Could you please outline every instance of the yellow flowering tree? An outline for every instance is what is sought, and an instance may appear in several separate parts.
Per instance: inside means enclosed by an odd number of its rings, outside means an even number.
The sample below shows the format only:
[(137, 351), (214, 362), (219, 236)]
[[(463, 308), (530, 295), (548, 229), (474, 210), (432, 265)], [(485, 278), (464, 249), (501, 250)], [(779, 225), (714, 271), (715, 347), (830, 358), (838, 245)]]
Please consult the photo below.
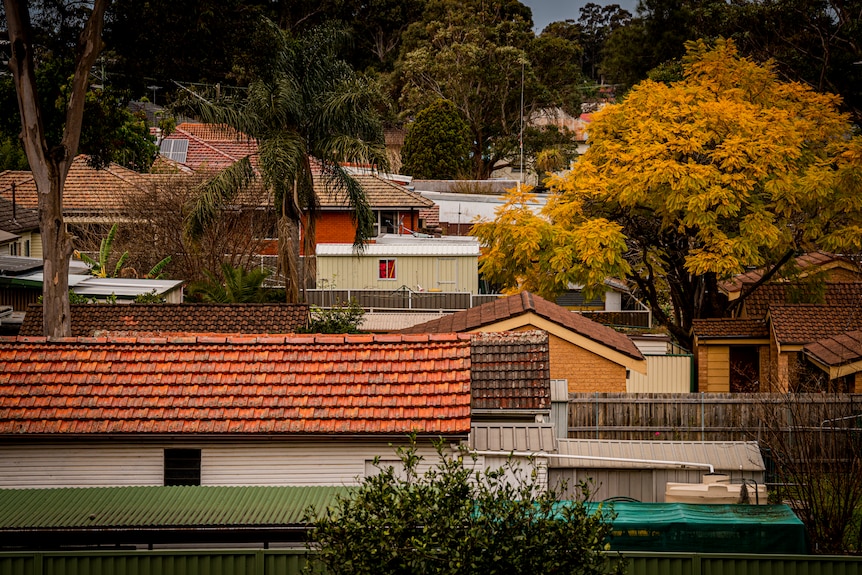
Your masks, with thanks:
[(702, 41), (690, 42), (683, 62), (684, 80), (668, 83), (645, 81), (635, 86), (620, 104), (605, 107), (590, 124), (590, 147), (566, 174), (551, 179), (552, 197), (539, 215), (527, 209), (529, 196), (514, 194), (492, 222), (478, 224), (475, 231), (486, 247), (480, 266), (485, 278), (511, 289), (532, 289), (548, 297), (560, 292), (570, 282), (584, 284), (595, 293), (607, 277), (628, 277), (652, 306), (655, 317), (683, 342), (690, 342), (691, 319), (726, 315), (730, 304), (718, 293), (718, 282), (751, 266), (767, 267), (766, 280), (797, 252), (818, 248), (842, 252), (862, 250), (862, 147), (834, 95), (818, 93), (800, 84), (780, 81), (769, 65), (759, 65), (740, 56), (731, 40), (718, 40), (712, 44)]

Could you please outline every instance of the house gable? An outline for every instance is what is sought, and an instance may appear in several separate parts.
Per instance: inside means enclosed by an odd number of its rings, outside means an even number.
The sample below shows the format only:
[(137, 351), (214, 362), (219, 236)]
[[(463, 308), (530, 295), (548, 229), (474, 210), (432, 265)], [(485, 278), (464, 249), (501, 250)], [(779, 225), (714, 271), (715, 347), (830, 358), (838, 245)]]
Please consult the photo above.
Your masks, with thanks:
[(502, 331), (523, 328), (527, 326), (545, 331), (626, 367), (644, 373), (647, 366), (642, 354), (627, 336), (528, 292), (500, 299), (403, 330), (401, 333), (424, 333), (490, 331)]
[(624, 354), (609, 346), (567, 328), (534, 313), (525, 313), (525, 314), (498, 322), (490, 326), (483, 326), (476, 331), (486, 331), (490, 329), (497, 331), (513, 331), (521, 329), (540, 329), (563, 341), (585, 350), (614, 364), (646, 374), (646, 363), (644, 359), (636, 359), (630, 355)]

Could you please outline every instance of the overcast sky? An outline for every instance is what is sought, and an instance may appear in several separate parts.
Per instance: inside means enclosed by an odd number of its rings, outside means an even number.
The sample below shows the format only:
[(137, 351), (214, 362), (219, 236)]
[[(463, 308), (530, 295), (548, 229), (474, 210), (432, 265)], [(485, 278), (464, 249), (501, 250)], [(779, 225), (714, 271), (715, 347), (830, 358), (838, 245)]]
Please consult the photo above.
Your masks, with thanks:
[[(531, 9), (536, 33), (540, 33), (548, 23), (569, 19), (576, 20), (580, 17), (580, 8), (591, 0), (520, 0)], [(635, 15), (636, 11), (637, 0), (593, 0), (593, 2), (600, 5), (616, 4)]]

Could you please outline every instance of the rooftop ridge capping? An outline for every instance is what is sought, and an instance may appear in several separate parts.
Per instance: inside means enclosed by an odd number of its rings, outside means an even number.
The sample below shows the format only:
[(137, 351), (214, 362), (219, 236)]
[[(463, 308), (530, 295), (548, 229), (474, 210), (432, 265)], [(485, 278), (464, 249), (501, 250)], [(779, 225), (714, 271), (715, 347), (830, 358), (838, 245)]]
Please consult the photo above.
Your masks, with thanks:
[(61, 338), (48, 338), (44, 336), (0, 336), (0, 344), (31, 344), (62, 345), (74, 344), (145, 345), (172, 345), (176, 344), (225, 345), (347, 345), (373, 344), (462, 343), (468, 345), (471, 339), (471, 334), (444, 333), (438, 334), (262, 334), (218, 333), (194, 333), (140, 334), (131, 335), (127, 333), (101, 333), (95, 336), (80, 336)]

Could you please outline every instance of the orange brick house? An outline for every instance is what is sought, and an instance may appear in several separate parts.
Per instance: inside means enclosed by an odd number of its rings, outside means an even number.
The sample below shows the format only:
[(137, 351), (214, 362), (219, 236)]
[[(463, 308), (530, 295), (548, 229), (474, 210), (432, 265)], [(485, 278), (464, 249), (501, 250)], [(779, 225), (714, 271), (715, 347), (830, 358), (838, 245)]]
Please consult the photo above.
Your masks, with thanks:
[(646, 373), (646, 360), (632, 341), (625, 335), (528, 292), (493, 301), (405, 329), (399, 333), (427, 333), (541, 330), (549, 334), (550, 379), (567, 380), (568, 392), (625, 392), (629, 370)]
[[(188, 122), (179, 124), (175, 130), (159, 142), (162, 156), (193, 171), (221, 169), (245, 157), (250, 157), (255, 164), (257, 142), (230, 129), (206, 124)], [(408, 233), (425, 229), (427, 216), (420, 216), (420, 212), (434, 207), (434, 203), (400, 185), (370, 173), (359, 173), (353, 175), (363, 189), (376, 218), (376, 235)], [(323, 177), (314, 179), (315, 191), (321, 203), (320, 219), (317, 224), (317, 243), (353, 243), (356, 231), (345, 193), (330, 185)]]

